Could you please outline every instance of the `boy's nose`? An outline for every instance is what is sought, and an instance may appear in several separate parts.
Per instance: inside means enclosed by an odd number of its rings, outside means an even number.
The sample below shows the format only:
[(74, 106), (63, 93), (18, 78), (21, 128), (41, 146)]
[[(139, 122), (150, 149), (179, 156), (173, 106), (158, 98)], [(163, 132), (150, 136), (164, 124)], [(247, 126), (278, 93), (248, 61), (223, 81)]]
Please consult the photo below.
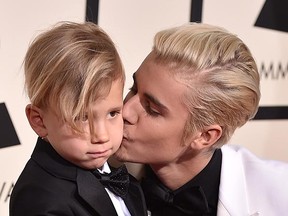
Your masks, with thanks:
[(95, 133), (91, 134), (91, 143), (95, 144), (99, 144), (104, 143), (109, 141), (109, 134), (107, 129), (105, 125), (103, 124), (96, 124), (98, 125), (94, 125), (94, 132)]

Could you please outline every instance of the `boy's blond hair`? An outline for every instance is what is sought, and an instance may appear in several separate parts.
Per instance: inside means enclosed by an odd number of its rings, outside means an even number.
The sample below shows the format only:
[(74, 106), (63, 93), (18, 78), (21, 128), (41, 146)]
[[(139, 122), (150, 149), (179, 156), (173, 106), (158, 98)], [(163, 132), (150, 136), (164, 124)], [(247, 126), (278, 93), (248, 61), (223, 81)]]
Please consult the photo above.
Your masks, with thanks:
[(113, 42), (109, 36), (97, 25), (89, 22), (83, 23), (61, 22), (49, 30), (41, 34), (35, 38), (28, 50), (24, 60), (25, 80), (25, 86), (32, 105), (44, 109), (52, 109), (61, 119), (69, 124), (76, 131), (81, 132), (77, 123), (79, 118), (84, 118), (88, 115), (88, 119), (93, 118), (89, 105), (93, 102), (108, 95), (113, 81), (119, 80), (124, 83), (125, 78), (124, 71), (121, 60)]

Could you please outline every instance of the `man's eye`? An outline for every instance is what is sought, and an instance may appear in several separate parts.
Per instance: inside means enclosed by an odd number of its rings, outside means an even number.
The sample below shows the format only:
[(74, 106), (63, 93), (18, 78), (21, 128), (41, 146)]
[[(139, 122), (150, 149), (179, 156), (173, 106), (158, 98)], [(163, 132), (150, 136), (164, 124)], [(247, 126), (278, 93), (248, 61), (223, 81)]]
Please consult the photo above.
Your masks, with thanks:
[(145, 109), (147, 113), (151, 116), (156, 117), (160, 115), (160, 113), (156, 110), (152, 108), (151, 107), (148, 103), (146, 106), (145, 104)]

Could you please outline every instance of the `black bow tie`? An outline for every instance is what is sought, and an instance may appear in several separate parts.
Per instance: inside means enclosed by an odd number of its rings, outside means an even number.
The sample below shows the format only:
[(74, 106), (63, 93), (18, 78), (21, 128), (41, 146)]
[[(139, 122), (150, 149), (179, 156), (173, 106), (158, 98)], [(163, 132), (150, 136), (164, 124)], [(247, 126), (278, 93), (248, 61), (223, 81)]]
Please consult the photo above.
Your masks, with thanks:
[(157, 180), (148, 179), (144, 179), (141, 184), (145, 195), (145, 198), (147, 202), (147, 206), (153, 215), (159, 216), (178, 215), (184, 216), (189, 215), (197, 216), (210, 215), (209, 212), (208, 202), (207, 201), (203, 189), (199, 186), (190, 186), (188, 185), (175, 191), (172, 191), (159, 183), (161, 182), (154, 182)]
[(115, 169), (113, 168), (110, 173), (106, 174), (107, 173), (102, 174), (97, 170), (92, 171), (92, 172), (99, 180), (103, 185), (116, 195), (122, 197), (120, 198), (125, 198), (125, 197), (128, 192), (129, 182), (129, 175), (125, 165), (123, 165), (118, 168)]

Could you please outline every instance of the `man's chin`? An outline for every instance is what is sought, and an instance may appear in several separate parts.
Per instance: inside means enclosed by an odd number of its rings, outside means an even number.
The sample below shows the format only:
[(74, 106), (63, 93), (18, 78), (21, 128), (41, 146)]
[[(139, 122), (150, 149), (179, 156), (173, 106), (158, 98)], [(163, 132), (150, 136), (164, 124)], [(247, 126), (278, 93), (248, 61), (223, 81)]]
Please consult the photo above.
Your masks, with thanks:
[(117, 160), (121, 162), (125, 162), (138, 163), (138, 161), (134, 159), (136, 158), (132, 156), (134, 155), (128, 154), (127, 155), (127, 151), (125, 149), (123, 150), (121, 149), (117, 151), (114, 155), (114, 156)]
[(123, 162), (127, 162), (127, 157), (125, 157), (125, 154), (123, 150), (122, 149), (118, 149), (114, 154), (114, 157), (119, 161)]
[(118, 167), (122, 165), (124, 163), (122, 161), (118, 160), (115, 156), (115, 154), (114, 154), (108, 159), (108, 163), (111, 165), (113, 166), (111, 167)]

